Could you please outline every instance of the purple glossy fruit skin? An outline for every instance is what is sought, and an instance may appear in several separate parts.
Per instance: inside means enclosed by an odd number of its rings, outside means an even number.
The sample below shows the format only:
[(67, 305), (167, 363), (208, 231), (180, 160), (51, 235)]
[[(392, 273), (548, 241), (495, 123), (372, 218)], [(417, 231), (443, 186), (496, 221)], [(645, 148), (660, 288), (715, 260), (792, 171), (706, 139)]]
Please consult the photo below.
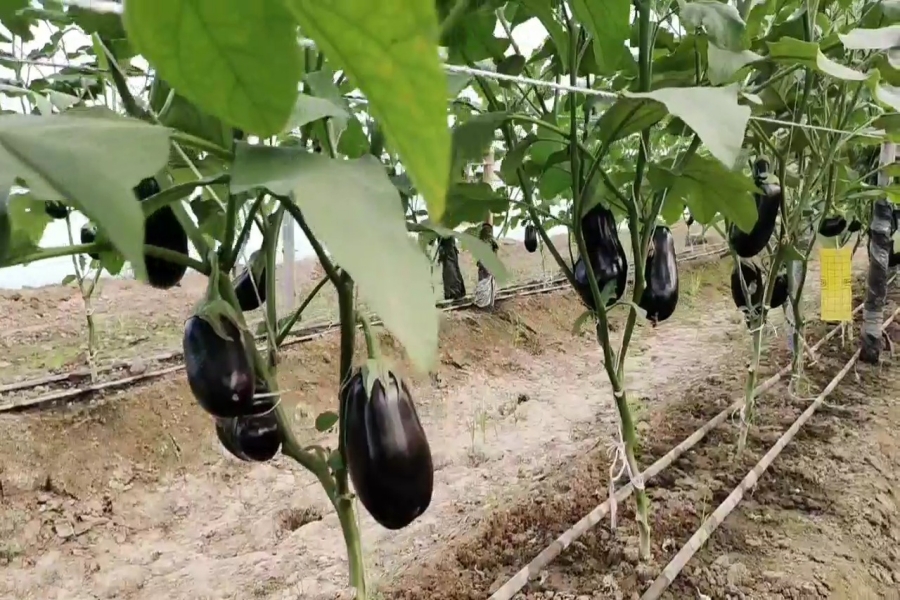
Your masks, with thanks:
[(665, 321), (673, 314), (677, 305), (679, 296), (679, 283), (677, 262), (674, 239), (668, 227), (658, 225), (654, 230), (651, 240), (652, 250), (648, 255), (645, 265), (645, 280), (646, 286), (639, 303), (640, 307), (646, 311), (648, 319), (655, 323)]
[[(619, 238), (614, 215), (610, 210), (598, 204), (583, 216), (581, 226), (587, 252), (601, 293), (609, 282), (615, 281), (615, 292), (607, 303), (608, 307), (620, 299), (624, 293), (627, 283), (628, 261)], [(573, 266), (573, 274), (575, 281), (575, 288), (584, 303), (592, 310), (596, 309), (593, 296), (590, 289), (589, 280), (584, 259), (580, 256)]]
[(346, 456), (351, 480), (361, 503), (377, 522), (387, 529), (396, 530), (404, 528), (425, 512), (431, 501), (433, 491), (434, 471), (430, 447), (407, 385), (390, 373), (386, 390), (379, 379), (373, 386), (371, 398), (367, 397), (362, 373), (357, 371), (341, 392), (342, 413)]
[(217, 334), (211, 325), (198, 316), (192, 316), (185, 324), (183, 345), (185, 368), (189, 385), (200, 406), (215, 418), (230, 418), (249, 415), (259, 411), (254, 409), (254, 371), (236, 326), (225, 318), (222, 323), (231, 340), (224, 339)]

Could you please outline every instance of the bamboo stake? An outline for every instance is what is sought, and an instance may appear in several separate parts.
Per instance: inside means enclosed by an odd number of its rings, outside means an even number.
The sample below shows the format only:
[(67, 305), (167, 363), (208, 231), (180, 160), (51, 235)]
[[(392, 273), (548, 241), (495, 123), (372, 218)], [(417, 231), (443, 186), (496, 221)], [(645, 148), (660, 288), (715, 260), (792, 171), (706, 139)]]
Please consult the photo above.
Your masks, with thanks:
[[(795, 436), (800, 429), (811, 417), (847, 374), (859, 358), (861, 350), (857, 349), (850, 359), (813, 402), (798, 418), (729, 495), (705, 521), (667, 565), (641, 598), (641, 600), (656, 600), (674, 581), (689, 561), (704, 544), (718, 527), (739, 504), (745, 492), (752, 490), (761, 476)], [(900, 307), (881, 326), (882, 332), (891, 323), (900, 312)]]
[[(599, 523), (608, 515), (610, 506), (608, 500), (595, 508), (561, 535), (550, 545), (543, 550), (527, 565), (520, 570), (489, 597), (489, 600), (509, 600), (530, 582), (529, 581), (557, 557), (576, 540)], [(689, 450), (705, 437), (709, 432), (724, 422), (734, 411), (739, 410), (744, 400), (743, 395), (731, 404), (662, 457), (641, 474), (646, 482), (667, 468), (685, 452)], [(764, 394), (791, 372), (791, 366), (787, 365), (756, 388), (754, 395)], [(842, 326), (839, 324), (832, 329), (809, 350), (813, 356), (825, 343), (840, 332)], [(629, 482), (615, 493), (617, 504), (625, 501), (634, 490)], [(864, 304), (860, 304), (851, 312), (854, 316), (863, 309)]]

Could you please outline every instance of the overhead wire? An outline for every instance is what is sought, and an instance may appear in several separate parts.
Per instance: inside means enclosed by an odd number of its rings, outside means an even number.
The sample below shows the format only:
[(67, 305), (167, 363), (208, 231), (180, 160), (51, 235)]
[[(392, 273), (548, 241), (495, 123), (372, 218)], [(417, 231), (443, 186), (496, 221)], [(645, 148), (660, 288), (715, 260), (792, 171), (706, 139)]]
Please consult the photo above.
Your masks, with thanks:
[[(622, 94), (580, 86), (575, 86), (526, 77), (519, 75), (512, 75), (489, 70), (445, 63), (443, 67), (448, 73), (464, 74), (474, 76), (556, 90), (615, 100), (626, 97)], [(849, 131), (806, 123), (783, 120), (771, 117), (766, 117), (751, 115), (750, 120), (788, 127), (792, 129), (797, 128), (858, 137), (882, 138), (884, 133), (877, 130), (869, 130)], [(123, 14), (123, 5), (117, 2), (106, 0), (62, 0), (62, 4), (75, 6), (99, 12)], [(299, 43), (302, 47), (311, 48), (317, 47), (314, 41), (308, 38), (299, 38)], [(360, 101), (360, 98), (350, 98), (355, 101)]]

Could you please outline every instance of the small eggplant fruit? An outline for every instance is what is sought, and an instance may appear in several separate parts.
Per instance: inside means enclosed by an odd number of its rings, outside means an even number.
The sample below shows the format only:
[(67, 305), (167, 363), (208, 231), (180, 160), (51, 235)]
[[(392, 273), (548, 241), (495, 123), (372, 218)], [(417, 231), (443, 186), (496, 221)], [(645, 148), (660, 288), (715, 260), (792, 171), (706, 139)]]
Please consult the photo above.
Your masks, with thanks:
[(819, 227), (819, 234), (827, 238), (832, 238), (841, 234), (847, 227), (847, 221), (843, 216), (837, 215), (831, 217), (827, 217), (822, 220)]
[(525, 228), (524, 235), (524, 246), (529, 253), (533, 253), (537, 250), (538, 242), (536, 229), (534, 225), (529, 223)]

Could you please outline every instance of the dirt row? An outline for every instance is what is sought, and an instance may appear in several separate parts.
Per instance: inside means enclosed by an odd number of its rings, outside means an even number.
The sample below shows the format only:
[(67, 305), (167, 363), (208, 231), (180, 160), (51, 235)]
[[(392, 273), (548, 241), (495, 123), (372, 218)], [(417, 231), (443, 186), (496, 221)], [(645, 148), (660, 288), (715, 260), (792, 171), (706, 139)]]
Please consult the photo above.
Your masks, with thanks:
[[(335, 600), (346, 590), (346, 558), (336, 520), (312, 478), (282, 457), (265, 465), (243, 465), (223, 454), (208, 418), (196, 405), (181, 375), (108, 396), (93, 406), (0, 418), (0, 486), (0, 596), (25, 600), (118, 598), (123, 600), (284, 599)], [(368, 569), (377, 598), (480, 598), (533, 557), (547, 542), (604, 499), (608, 475), (604, 460), (590, 450), (613, 436), (616, 418), (595, 342), (587, 334), (573, 338), (571, 325), (583, 310), (572, 292), (504, 301), (495, 312), (447, 314), (441, 330), (441, 367), (432, 377), (409, 377), (436, 461), (435, 496), (427, 513), (402, 532), (386, 532), (362, 512), (361, 524)], [(682, 269), (682, 296), (676, 316), (657, 328), (641, 325), (628, 366), (628, 390), (644, 438), (668, 449), (680, 440), (687, 393), (711, 412), (740, 387), (747, 333), (727, 294), (730, 265), (725, 261)], [(281, 367), (280, 380), (300, 438), (318, 442), (311, 420), (334, 403), (337, 340), (327, 337), (287, 352)], [(619, 548), (585, 539), (578, 542), (598, 554), (560, 557), (529, 592), (533, 598), (607, 597), (604, 564), (625, 564), (631, 548), (628, 514), (619, 512)], [(657, 497), (655, 519), (672, 520)], [(612, 581), (627, 598), (628, 588), (613, 572)], [(640, 460), (649, 465), (655, 446), (649, 444)], [(656, 542), (662, 543), (666, 525), (656, 524)], [(784, 339), (773, 333), (768, 342), (777, 350)], [(616, 312), (614, 328), (626, 312)]]
[[(885, 353), (886, 362), (877, 367), (858, 365), (808, 423), (662, 597), (676, 600), (689, 598), (740, 599), (896, 598), (900, 587), (900, 481), (900, 440), (894, 435), (900, 425), (900, 367)], [(758, 417), (743, 455), (734, 456), (739, 424), (726, 422), (647, 485), (652, 504), (653, 562), (638, 561), (636, 527), (631, 503), (619, 506), (618, 528), (611, 532), (608, 522), (590, 531), (534, 578), (517, 599), (583, 600), (639, 597), (673, 556), (843, 366), (858, 345), (852, 332), (843, 344), (839, 340), (827, 346), (793, 393), (781, 384), (760, 399)], [(428, 566), (414, 568), (384, 591), (384, 598), (465, 600), (484, 599), (565, 530), (607, 498), (608, 454), (596, 451), (577, 460), (561, 475), (537, 486), (528, 497), (488, 517), (479, 530)], [(652, 413), (643, 425), (645, 445), (639, 461), (646, 466), (657, 460), (741, 395), (744, 373), (739, 361), (727, 361), (697, 385), (685, 386), (679, 397)], [(789, 361), (784, 347), (777, 347), (764, 361), (761, 381)], [(886, 317), (898, 305), (900, 290), (890, 291)], [(818, 322), (811, 327), (811, 340), (822, 336), (830, 327)], [(893, 340), (900, 340), (900, 324), (887, 331)]]

